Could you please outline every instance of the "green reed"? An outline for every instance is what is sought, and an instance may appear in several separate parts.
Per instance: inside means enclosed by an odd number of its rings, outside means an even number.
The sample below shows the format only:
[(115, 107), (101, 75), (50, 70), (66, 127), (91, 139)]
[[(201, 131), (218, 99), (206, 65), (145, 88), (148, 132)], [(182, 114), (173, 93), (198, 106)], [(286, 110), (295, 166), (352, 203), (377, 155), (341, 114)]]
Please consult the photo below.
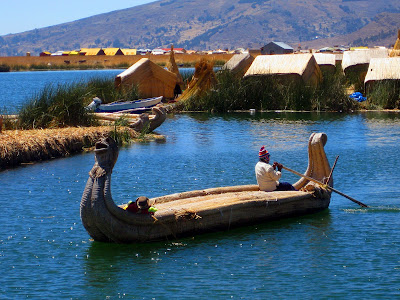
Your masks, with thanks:
[(85, 108), (91, 102), (94, 97), (99, 97), (105, 103), (121, 100), (131, 100), (138, 99), (137, 88), (125, 89), (115, 89), (113, 79), (99, 78), (94, 78), (87, 81), (82, 81), (55, 85), (49, 84), (27, 101), (18, 112), (18, 123), (20, 127), (24, 129), (41, 128), (53, 128), (71, 126), (86, 126), (95, 125), (96, 123), (92, 115)]
[(370, 84), (367, 89), (367, 100), (365, 104), (367, 109), (400, 109), (400, 82), (397, 80), (388, 80), (384, 81), (376, 82)]
[(318, 87), (307, 86), (297, 78), (288, 79), (278, 76), (256, 76), (245, 78), (237, 76), (226, 70), (223, 70), (216, 73), (218, 82), (214, 89), (185, 101), (184, 108), (187, 110), (196, 110), (222, 112), (253, 109), (264, 110), (292, 110), (334, 111), (355, 109), (357, 104), (346, 95), (346, 81), (344, 77), (341, 73), (323, 76), (323, 80)]

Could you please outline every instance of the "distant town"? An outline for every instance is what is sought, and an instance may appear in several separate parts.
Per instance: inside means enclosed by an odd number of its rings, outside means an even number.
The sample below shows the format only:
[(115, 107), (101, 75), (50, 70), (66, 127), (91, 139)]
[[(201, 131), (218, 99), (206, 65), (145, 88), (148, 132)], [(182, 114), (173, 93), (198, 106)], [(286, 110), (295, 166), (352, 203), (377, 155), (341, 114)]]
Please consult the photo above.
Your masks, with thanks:
[[(369, 49), (369, 47), (350, 47), (342, 45), (338, 45), (330, 47), (325, 47), (318, 49), (311, 49), (303, 50), (300, 46), (296, 49), (283, 42), (277, 42), (273, 41), (258, 49), (251, 49), (239, 48), (232, 50), (224, 49), (220, 49), (203, 51), (189, 50), (182, 48), (173, 48), (174, 54), (239, 54), (243, 53), (266, 54), (286, 54), (303, 52), (336, 53), (342, 53), (349, 50), (358, 50)], [(163, 48), (148, 49), (108, 48), (84, 48), (77, 50), (61, 50), (54, 52), (44, 51), (39, 54), (39, 56), (94, 56), (103, 55), (108, 56), (131, 55), (165, 55), (171, 53), (171, 48)], [(385, 47), (377, 46), (373, 48), (387, 49)], [(26, 56), (30, 56), (29, 51)]]

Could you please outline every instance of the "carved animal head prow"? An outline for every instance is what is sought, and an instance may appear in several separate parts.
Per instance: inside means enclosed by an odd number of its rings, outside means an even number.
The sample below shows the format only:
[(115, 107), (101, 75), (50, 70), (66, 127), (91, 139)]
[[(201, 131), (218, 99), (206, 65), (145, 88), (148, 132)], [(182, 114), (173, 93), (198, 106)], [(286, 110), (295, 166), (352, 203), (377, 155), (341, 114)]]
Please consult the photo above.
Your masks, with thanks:
[(92, 169), (89, 173), (91, 177), (96, 178), (104, 175), (107, 173), (111, 173), (114, 166), (117, 160), (118, 156), (118, 146), (114, 139), (110, 137), (102, 137), (95, 145), (95, 163)]

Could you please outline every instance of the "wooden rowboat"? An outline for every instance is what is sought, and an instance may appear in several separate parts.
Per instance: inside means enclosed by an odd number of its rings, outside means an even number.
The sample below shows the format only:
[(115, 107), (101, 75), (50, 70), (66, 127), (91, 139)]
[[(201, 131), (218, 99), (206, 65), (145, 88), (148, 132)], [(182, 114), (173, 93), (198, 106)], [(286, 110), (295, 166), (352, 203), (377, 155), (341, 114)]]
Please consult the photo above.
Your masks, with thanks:
[[(97, 143), (95, 153), (95, 163), (90, 173), (81, 201), (80, 213), (84, 227), (95, 241), (123, 243), (147, 242), (194, 235), (200, 233), (227, 230), (234, 227), (318, 212), (328, 208), (330, 202), (331, 192), (321, 187), (314, 186), (309, 180), (302, 178), (294, 184), (295, 188), (302, 191), (290, 191), (264, 192), (259, 190), (257, 185), (248, 185), (214, 188), (180, 193), (149, 199), (157, 210), (154, 215), (132, 213), (115, 204), (111, 195), (111, 173), (118, 156), (118, 148), (112, 139), (108, 138)], [(326, 178), (330, 178), (328, 183), (332, 186), (333, 180), (330, 176), (330, 167), (324, 149), (328, 137), (323, 133), (315, 133), (310, 136), (308, 150), (309, 158), (308, 167), (304, 175), (322, 181)]]
[(133, 101), (120, 101), (114, 102), (107, 104), (101, 104), (101, 99), (97, 98), (98, 97), (94, 98), (92, 102), (88, 107), (89, 110), (93, 110), (98, 113), (111, 113), (115, 112), (132, 113), (141, 113), (145, 110), (155, 106), (161, 102), (163, 98), (162, 96), (158, 97), (144, 99), (141, 99)]

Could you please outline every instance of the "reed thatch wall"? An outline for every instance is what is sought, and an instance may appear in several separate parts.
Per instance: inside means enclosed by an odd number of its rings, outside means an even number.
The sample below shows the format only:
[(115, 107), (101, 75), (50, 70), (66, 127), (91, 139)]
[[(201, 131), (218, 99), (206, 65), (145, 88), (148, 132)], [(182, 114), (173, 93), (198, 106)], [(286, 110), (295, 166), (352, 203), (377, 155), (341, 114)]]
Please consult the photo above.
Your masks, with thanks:
[(391, 80), (400, 80), (400, 57), (391, 57), (389, 58), (372, 58), (370, 62), (368, 71), (364, 82), (366, 86), (371, 83), (376, 81)]
[(223, 69), (229, 70), (233, 73), (242, 76), (245, 74), (250, 67), (254, 60), (254, 57), (247, 53), (248, 54), (244, 53), (242, 54), (238, 54), (234, 55), (228, 62), (227, 61), (223, 67)]
[(326, 53), (314, 53), (314, 59), (315, 57), (317, 63), (322, 71), (331, 72), (329, 73), (334, 73), (336, 69), (336, 58), (334, 54)]
[(120, 87), (137, 85), (140, 96), (144, 98), (163, 96), (166, 98), (174, 98), (174, 89), (178, 83), (178, 79), (177, 75), (163, 68), (146, 58), (143, 58), (120, 74), (116, 76), (115, 81), (116, 87)]
[(261, 55), (257, 56), (248, 70), (243, 77), (269, 75), (278, 75), (290, 78), (298, 77), (307, 85), (316, 86), (322, 81), (322, 76), (321, 71), (313, 55), (314, 54), (288, 54), (284, 55)]
[(385, 58), (389, 57), (388, 49), (368, 49), (364, 50), (346, 51), (343, 53), (342, 68), (345, 73), (346, 73), (357, 67), (361, 65), (365, 68), (365, 72), (367, 71), (368, 65), (372, 58)]

